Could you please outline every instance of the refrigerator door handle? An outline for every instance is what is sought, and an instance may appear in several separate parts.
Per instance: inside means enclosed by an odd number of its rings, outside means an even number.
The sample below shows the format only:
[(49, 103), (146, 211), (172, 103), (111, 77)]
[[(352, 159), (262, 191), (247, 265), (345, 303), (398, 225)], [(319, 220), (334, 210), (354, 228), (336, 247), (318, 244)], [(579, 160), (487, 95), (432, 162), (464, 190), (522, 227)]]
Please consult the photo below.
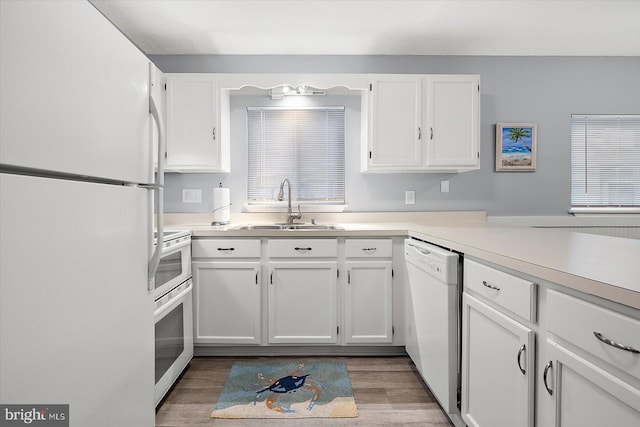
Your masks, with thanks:
[[(163, 154), (165, 150), (165, 143), (164, 125), (162, 117), (159, 113), (155, 100), (150, 91), (149, 102), (149, 109), (151, 114), (155, 120), (158, 132), (158, 163), (155, 182), (148, 190), (155, 191), (157, 203), (157, 239), (158, 243), (156, 244), (148, 266), (148, 291), (155, 289), (155, 275), (159, 265), (162, 250), (163, 224), (164, 219), (163, 212), (164, 171)], [(153, 227), (153, 202), (150, 211), (151, 217), (149, 222), (152, 229)], [(152, 165), (154, 160), (150, 159)], [(153, 237), (151, 243), (153, 246)]]

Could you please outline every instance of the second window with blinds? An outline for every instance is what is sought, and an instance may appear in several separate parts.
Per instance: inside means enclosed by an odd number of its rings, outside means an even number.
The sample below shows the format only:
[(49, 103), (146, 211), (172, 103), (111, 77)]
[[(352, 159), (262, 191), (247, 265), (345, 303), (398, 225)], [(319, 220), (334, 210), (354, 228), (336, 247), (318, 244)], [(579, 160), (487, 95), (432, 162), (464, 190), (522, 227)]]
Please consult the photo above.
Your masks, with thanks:
[(291, 199), (293, 205), (315, 206), (317, 210), (341, 210), (345, 203), (345, 107), (247, 107), (248, 159), (248, 205), (255, 210), (277, 206), (286, 205), (287, 195), (285, 189), (285, 201), (279, 203), (277, 199), (280, 183), (283, 178), (288, 178), (291, 184)]

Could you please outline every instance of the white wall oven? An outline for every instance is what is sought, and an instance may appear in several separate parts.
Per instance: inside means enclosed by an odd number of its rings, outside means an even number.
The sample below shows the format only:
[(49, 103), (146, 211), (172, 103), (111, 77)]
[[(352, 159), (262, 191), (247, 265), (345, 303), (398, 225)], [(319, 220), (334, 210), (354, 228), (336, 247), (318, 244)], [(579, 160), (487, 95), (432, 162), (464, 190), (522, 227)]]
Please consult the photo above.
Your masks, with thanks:
[(155, 277), (155, 286), (153, 292), (153, 296), (156, 300), (192, 276), (191, 267), (191, 236), (189, 231), (164, 231), (163, 235), (161, 256), (158, 268)]
[(194, 351), (193, 344), (194, 340), (193, 331), (193, 287), (191, 275), (190, 234), (181, 232), (179, 236), (165, 235), (165, 239), (169, 239), (169, 244), (164, 246), (158, 274), (156, 274), (156, 295), (159, 289), (165, 289), (178, 280), (183, 280), (155, 298), (155, 405), (159, 403), (188, 364), (193, 357)]

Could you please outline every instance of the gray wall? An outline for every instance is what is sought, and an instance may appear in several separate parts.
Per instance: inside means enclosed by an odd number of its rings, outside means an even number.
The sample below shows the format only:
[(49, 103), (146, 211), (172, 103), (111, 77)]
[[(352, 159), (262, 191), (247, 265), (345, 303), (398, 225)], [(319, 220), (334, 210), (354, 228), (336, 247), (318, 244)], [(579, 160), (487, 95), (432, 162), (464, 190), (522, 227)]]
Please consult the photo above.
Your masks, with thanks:
[[(346, 196), (350, 211), (461, 210), (486, 210), (489, 215), (564, 215), (570, 206), (570, 137), (569, 120), (572, 113), (613, 114), (640, 114), (640, 57), (483, 57), (461, 56), (151, 56), (151, 60), (164, 72), (269, 73), (407, 73), (430, 74), (479, 74), (481, 78), (481, 170), (460, 174), (359, 174), (359, 138), (348, 129), (347, 144)], [(241, 119), (245, 101), (233, 99), (233, 109), (231, 174), (168, 174), (166, 178), (166, 212), (207, 212), (212, 208), (211, 189), (221, 181), (232, 190), (233, 211), (240, 211), (243, 205), (246, 179), (246, 139), (237, 122)], [(536, 122), (538, 126), (537, 172), (495, 172), (495, 124), (501, 122)], [(181, 203), (182, 189), (202, 188), (203, 204), (185, 204)], [(359, 120), (359, 106), (351, 101), (347, 106), (347, 120)], [(416, 190), (416, 205), (404, 205), (404, 190)], [(440, 180), (450, 180), (450, 193), (440, 193)]]

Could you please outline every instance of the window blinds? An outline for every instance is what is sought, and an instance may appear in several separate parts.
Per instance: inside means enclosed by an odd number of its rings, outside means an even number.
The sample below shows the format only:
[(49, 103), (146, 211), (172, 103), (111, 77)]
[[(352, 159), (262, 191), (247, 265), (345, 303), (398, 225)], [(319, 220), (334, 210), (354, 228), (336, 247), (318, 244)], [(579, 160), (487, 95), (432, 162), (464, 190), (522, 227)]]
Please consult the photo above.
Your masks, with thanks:
[(571, 198), (572, 208), (604, 208), (608, 207), (633, 208), (640, 207), (640, 115), (571, 115), (571, 164), (572, 182)]
[[(308, 204), (344, 204), (345, 142), (344, 107), (281, 108), (275, 107), (248, 107), (247, 111), (248, 139), (248, 204), (271, 204), (276, 202), (281, 180), (286, 176), (291, 181), (292, 202)], [(285, 200), (287, 196), (285, 188)]]

